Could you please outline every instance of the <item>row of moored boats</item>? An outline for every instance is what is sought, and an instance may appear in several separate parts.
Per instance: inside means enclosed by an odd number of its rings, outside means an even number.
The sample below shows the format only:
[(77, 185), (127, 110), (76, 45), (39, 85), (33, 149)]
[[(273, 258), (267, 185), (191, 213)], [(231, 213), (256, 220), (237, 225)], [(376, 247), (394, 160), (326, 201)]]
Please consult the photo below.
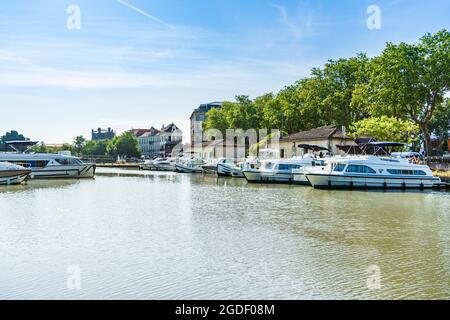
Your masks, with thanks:
[[(275, 183), (309, 185), (315, 188), (322, 188), (326, 189), (343, 188), (361, 189), (378, 188), (422, 189), (445, 186), (438, 177), (434, 177), (430, 168), (426, 165), (413, 163), (407, 159), (388, 155), (357, 155), (339, 156), (324, 158), (314, 156), (308, 153), (301, 157), (296, 157), (289, 159), (265, 159), (251, 158), (236, 162), (234, 159), (222, 158), (215, 162), (209, 163), (192, 156), (186, 156), (174, 158), (149, 160), (142, 164), (141, 169), (161, 171), (174, 171), (182, 173), (198, 173), (239, 178), (244, 178), (250, 183)], [(78, 158), (65, 154), (39, 154), (23, 152), (32, 142), (9, 142), (16, 153), (0, 153), (0, 185), (19, 184), (30, 178), (91, 178), (95, 176), (96, 165), (83, 162)], [(393, 144), (372, 142), (377, 150), (385, 150), (385, 146)], [(315, 151), (316, 145), (309, 148)]]
[[(405, 158), (391, 156), (387, 153), (383, 155), (357, 155), (337, 156), (325, 158), (320, 158), (308, 153), (301, 157), (296, 157), (289, 159), (264, 159), (250, 158), (239, 162), (232, 159), (222, 158), (212, 163), (208, 163), (194, 157), (185, 157), (149, 160), (142, 164), (141, 169), (161, 171), (174, 171), (184, 173), (199, 173), (240, 178), (244, 178), (250, 183), (270, 183), (308, 185), (321, 189), (337, 189), (341, 188), (356, 189), (370, 189), (374, 188), (385, 189), (391, 188), (400, 189), (424, 189), (444, 186), (439, 177), (434, 177), (432, 171), (427, 165), (417, 164)], [(372, 142), (377, 150), (385, 150), (385, 146), (393, 144)], [(310, 146), (312, 150), (318, 146)]]

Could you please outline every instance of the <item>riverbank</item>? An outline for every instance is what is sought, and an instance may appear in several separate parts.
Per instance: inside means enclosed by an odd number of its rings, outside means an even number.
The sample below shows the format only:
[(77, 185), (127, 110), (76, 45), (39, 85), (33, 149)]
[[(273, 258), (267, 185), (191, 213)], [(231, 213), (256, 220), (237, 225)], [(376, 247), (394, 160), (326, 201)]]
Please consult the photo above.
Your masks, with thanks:
[(434, 175), (440, 178), (443, 182), (450, 183), (450, 171), (433, 170), (433, 175)]

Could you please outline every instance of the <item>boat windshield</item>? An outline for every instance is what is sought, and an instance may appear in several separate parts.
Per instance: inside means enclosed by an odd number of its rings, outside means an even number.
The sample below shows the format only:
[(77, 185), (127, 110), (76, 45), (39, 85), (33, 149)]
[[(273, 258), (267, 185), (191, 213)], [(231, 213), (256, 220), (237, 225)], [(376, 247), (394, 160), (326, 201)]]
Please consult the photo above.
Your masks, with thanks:
[(235, 161), (232, 159), (224, 159), (223, 162), (224, 164), (228, 164), (233, 165), (235, 164)]
[(80, 160), (76, 158), (61, 158), (59, 159), (55, 159), (55, 161), (62, 165), (78, 165), (82, 164), (81, 160)]
[(267, 162), (262, 165), (262, 169), (266, 170), (271, 169), (273, 169), (271, 168), (275, 165), (271, 162)]
[(334, 164), (333, 165), (333, 170), (331, 171), (338, 172), (343, 172), (346, 166), (346, 164), (342, 163), (336, 163)]

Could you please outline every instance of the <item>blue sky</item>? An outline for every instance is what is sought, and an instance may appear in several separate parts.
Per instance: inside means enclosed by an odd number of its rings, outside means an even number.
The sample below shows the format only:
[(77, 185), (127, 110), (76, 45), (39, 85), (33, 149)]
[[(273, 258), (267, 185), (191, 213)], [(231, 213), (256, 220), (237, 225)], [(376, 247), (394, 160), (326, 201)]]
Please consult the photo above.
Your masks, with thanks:
[[(17, 0), (1, 2), (0, 14), (0, 132), (16, 129), (33, 139), (50, 143), (70, 142), (74, 136), (81, 134), (89, 137), (91, 128), (112, 127), (120, 132), (132, 128), (158, 126), (174, 121), (188, 134), (190, 112), (202, 102), (232, 100), (236, 94), (246, 94), (252, 97), (271, 91), (275, 92), (307, 75), (312, 67), (320, 66), (328, 60), (351, 56), (363, 51), (372, 56), (380, 53), (386, 42), (416, 42), (423, 34), (445, 28), (450, 29), (450, 2), (443, 0), (414, 1), (408, 0), (383, 1), (379, 0), (301, 0), (85, 0)], [(382, 26), (380, 30), (369, 30), (366, 25), (368, 5), (380, 6)], [(81, 29), (67, 29), (67, 7), (77, 5), (81, 11)]]

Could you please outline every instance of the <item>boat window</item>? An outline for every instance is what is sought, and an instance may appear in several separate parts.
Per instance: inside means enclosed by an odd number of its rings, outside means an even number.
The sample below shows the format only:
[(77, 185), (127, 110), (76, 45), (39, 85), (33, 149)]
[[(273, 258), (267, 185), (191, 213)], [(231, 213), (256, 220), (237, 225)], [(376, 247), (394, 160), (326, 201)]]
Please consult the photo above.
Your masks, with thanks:
[(291, 164), (279, 164), (278, 169), (281, 170), (287, 171), (295, 169), (297, 169), (301, 168), (301, 165)]
[(333, 171), (338, 172), (343, 172), (346, 166), (346, 164), (337, 163), (339, 164), (335, 164), (333, 170)]
[(349, 165), (346, 171), (346, 172), (351, 173), (366, 173), (375, 174), (376, 172), (376, 171), (369, 167), (364, 165)]
[(26, 162), (13, 162), (14, 164), (27, 168), (31, 168), (31, 164)]
[(35, 163), (35, 167), (38, 168), (44, 168), (47, 164), (47, 162), (45, 161), (36, 161)]
[(419, 170), (409, 170), (391, 169), (387, 169), (387, 170), (390, 174), (397, 175), (425, 175), (427, 174), (423, 171)]

